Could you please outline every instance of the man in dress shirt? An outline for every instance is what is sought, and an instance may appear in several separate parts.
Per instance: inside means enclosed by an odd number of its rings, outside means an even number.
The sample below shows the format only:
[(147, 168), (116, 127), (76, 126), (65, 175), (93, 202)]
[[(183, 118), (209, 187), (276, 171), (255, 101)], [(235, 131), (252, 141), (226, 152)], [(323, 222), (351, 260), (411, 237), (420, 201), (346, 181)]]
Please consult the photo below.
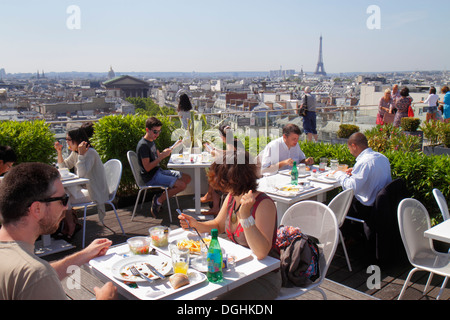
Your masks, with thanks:
[(382, 154), (374, 151), (368, 147), (368, 142), (364, 134), (358, 132), (351, 135), (348, 141), (348, 147), (351, 153), (356, 159), (356, 163), (354, 167), (344, 171), (339, 171), (335, 172), (334, 176), (341, 184), (344, 190), (352, 188), (354, 191), (354, 197), (352, 205), (349, 210), (348, 215), (349, 216), (365, 220), (366, 222), (370, 221), (370, 216), (376, 197), (380, 190), (392, 181), (390, 165), (389, 160)]
[(287, 169), (291, 169), (295, 160), (297, 164), (302, 163), (309, 165), (314, 164), (314, 158), (307, 158), (300, 148), (298, 143), (301, 132), (300, 128), (294, 124), (288, 124), (283, 127), (283, 136), (270, 142), (262, 152), (261, 163), (261, 173), (274, 173), (280, 170)]

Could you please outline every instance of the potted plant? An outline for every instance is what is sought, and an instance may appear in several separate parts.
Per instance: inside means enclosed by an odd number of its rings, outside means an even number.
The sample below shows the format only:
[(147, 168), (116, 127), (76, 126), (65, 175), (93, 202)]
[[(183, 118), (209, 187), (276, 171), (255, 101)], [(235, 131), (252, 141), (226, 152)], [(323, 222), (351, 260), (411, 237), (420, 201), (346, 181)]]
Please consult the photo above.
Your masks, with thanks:
[(450, 123), (443, 123), (441, 131), (441, 138), (443, 145), (436, 146), (434, 149), (434, 154), (439, 155), (450, 155)]
[(417, 129), (419, 128), (421, 120), (417, 118), (409, 117), (405, 117), (401, 119), (401, 127), (403, 131), (404, 134), (409, 135), (418, 136), (420, 139), (420, 143), (419, 147), (421, 151), (422, 150), (423, 140), (423, 131), (418, 131)]
[(347, 141), (350, 136), (354, 133), (360, 131), (359, 127), (355, 125), (349, 124), (340, 124), (339, 129), (336, 134), (337, 134), (337, 138), (332, 139), (332, 144), (338, 144), (336, 143), (343, 144), (347, 144)]

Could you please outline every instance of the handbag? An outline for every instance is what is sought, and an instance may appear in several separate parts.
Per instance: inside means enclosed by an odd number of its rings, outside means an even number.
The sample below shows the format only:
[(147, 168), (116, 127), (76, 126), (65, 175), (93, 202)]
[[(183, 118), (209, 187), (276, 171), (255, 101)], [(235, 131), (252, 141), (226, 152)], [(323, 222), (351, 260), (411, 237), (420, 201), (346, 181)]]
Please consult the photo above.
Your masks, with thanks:
[(395, 114), (391, 113), (385, 113), (384, 118), (383, 116), (383, 121), (385, 124), (388, 123), (392, 123), (394, 122)]
[(408, 108), (408, 117), (414, 117), (414, 112), (411, 106), (411, 104)]
[(307, 114), (307, 97), (305, 94), (305, 102), (303, 103), (302, 104), (298, 112), (299, 115), (303, 117), (305, 117)]

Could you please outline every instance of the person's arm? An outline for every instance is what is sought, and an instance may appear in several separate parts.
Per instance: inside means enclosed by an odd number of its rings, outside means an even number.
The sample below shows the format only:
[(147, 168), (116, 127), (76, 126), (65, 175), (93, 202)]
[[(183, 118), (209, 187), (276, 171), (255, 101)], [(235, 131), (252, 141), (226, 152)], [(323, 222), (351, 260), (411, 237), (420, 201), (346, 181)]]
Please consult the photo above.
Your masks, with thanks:
[(145, 170), (148, 172), (157, 167), (160, 162), (171, 154), (172, 151), (169, 147), (162, 152), (157, 151), (157, 157), (154, 161), (150, 161), (150, 159), (149, 157), (143, 158), (141, 158), (142, 164)]
[[(272, 247), (272, 240), (276, 221), (276, 208), (273, 202), (268, 199), (264, 199), (258, 206), (255, 213), (255, 223), (249, 227), (243, 228), (246, 240), (250, 248), (257, 258), (258, 259), (264, 259), (270, 251)], [(251, 210), (255, 202), (255, 197), (251, 191), (241, 197), (241, 206), (237, 214), (242, 227), (242, 220), (247, 219), (251, 217)]]

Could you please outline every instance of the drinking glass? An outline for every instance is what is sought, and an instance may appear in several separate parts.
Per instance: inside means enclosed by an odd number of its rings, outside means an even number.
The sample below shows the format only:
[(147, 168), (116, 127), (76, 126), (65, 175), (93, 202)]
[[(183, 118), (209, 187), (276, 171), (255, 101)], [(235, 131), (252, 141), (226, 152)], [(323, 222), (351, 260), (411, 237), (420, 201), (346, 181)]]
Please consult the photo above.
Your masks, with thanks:
[(176, 245), (171, 245), (170, 250), (173, 268), (174, 269), (174, 273), (180, 273), (187, 274), (188, 269), (189, 267), (190, 253), (189, 248), (180, 248)]
[(326, 168), (328, 160), (327, 158), (321, 158), (320, 160), (319, 167), (319, 171), (324, 172)]

